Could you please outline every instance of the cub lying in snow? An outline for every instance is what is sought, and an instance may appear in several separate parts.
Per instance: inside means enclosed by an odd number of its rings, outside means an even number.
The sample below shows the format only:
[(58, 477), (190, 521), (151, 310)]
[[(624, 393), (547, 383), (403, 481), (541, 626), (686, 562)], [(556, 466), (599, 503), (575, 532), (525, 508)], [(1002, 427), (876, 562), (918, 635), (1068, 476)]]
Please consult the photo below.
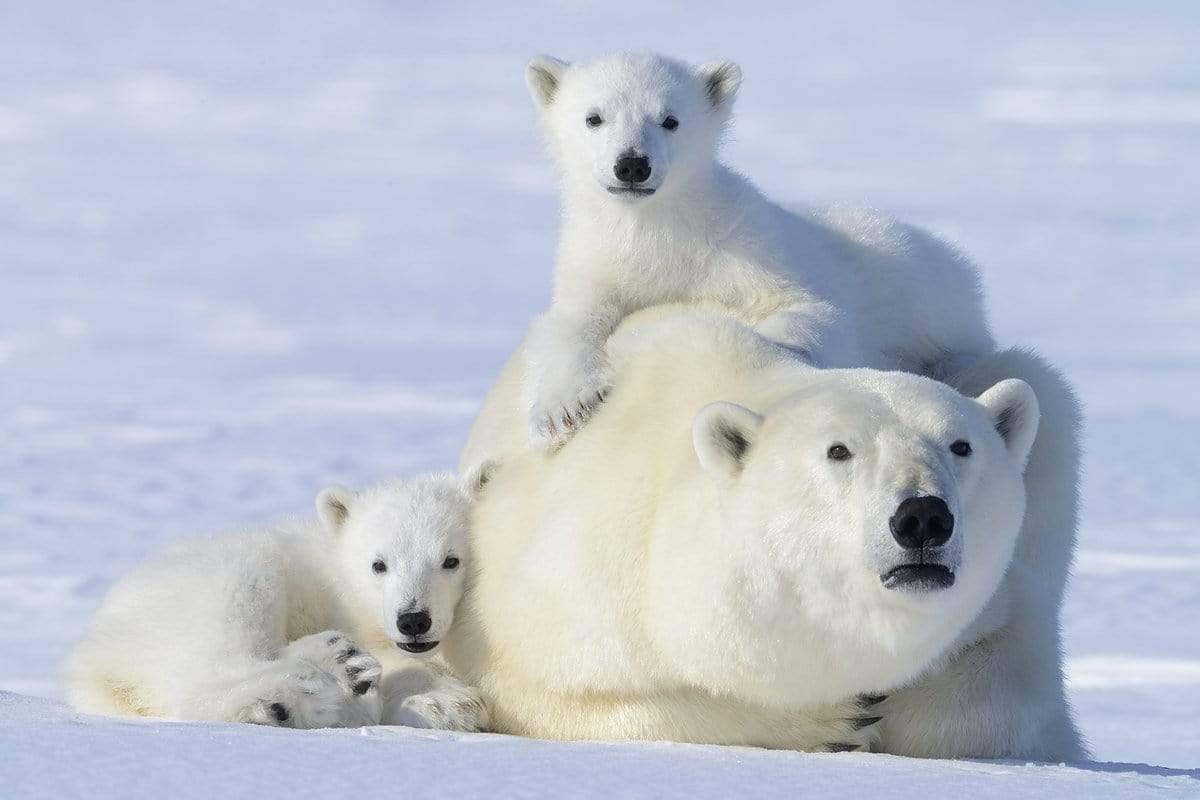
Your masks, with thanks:
[(728, 61), (695, 67), (654, 54), (620, 54), (577, 65), (542, 56), (528, 64), (527, 81), (561, 179), (563, 217), (551, 308), (529, 331), (524, 403), (533, 442), (548, 446), (559, 444), (590, 417), (613, 383), (603, 344), (622, 319), (638, 309), (671, 302), (721, 303), (770, 338), (801, 352), (818, 366), (896, 369), (930, 374), (949, 359), (990, 353), (994, 347), (983, 310), (976, 271), (962, 255), (923, 232), (876, 213), (858, 209), (803, 210), (795, 214), (770, 201), (747, 180), (719, 162), (716, 154), (741, 80), (740, 68)]
[(315, 500), (320, 521), (302, 521), (230, 535), (180, 542), (144, 563), (116, 584), (67, 662), (71, 703), (85, 712), (212, 721), (236, 721), (303, 728), (390, 724), (474, 730), (487, 725), (486, 711), (478, 694), (435, 664), (416, 660), (432, 654), (448, 631), (462, 590), (470, 508), (476, 488), (466, 489), (450, 474), (385, 482), (361, 492), (330, 486)]

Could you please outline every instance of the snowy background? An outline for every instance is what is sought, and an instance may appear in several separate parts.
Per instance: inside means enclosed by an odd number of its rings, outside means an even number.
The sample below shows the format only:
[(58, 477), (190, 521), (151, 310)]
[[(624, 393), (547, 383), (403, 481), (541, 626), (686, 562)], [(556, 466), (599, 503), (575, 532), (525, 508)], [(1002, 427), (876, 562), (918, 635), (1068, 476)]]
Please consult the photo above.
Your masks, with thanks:
[[(1000, 340), (1036, 346), (1065, 368), (1080, 390), (1089, 416), (1081, 551), (1065, 614), (1073, 699), (1097, 759), (1185, 769), (1061, 773), (1041, 767), (1044, 782), (1092, 780), (1091, 788), (1200, 791), (1200, 492), (1200, 192), (1200, 6), (1195, 3), (824, 3), (712, 6), (611, 1), (554, 5), (383, 3), (0, 3), (0, 690), (58, 698), (57, 664), (115, 576), (172, 537), (308, 509), (319, 487), (451, 465), (484, 389), (548, 294), (557, 212), (555, 179), (541, 151), (521, 73), (536, 51), (577, 59), (629, 46), (662, 50), (688, 59), (735, 58), (746, 73), (727, 159), (781, 201), (870, 203), (956, 240), (981, 263)], [(682, 787), (704, 775), (715, 792), (747, 779), (727, 763), (803, 781), (869, 770), (904, 776), (1009, 775), (1021, 770), (993, 765), (935, 766), (866, 756), (823, 757), (657, 746), (527, 745), (542, 765), (594, 757)], [(0, 777), (26, 777), (88, 730), (63, 725), (59, 708), (4, 695), (0, 709)], [(300, 753), (342, 752), (350, 737), (216, 729), (220, 747), (268, 753), (279, 735)], [(434, 746), (447, 765), (472, 763), (471, 741), (503, 762), (526, 750), (506, 738), (409, 737), (407, 759)], [(110, 724), (105, 730), (150, 738), (160, 753), (186, 726)], [(51, 749), (22, 747), (33, 729)]]

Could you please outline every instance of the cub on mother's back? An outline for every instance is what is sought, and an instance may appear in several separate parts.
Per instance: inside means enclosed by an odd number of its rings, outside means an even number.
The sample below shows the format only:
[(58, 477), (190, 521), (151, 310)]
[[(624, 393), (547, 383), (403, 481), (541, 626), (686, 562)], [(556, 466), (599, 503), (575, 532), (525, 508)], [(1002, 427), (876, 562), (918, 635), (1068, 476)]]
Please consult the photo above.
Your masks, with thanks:
[(610, 390), (613, 376), (603, 345), (622, 318), (634, 311), (662, 303), (707, 301), (721, 304), (767, 336), (798, 351), (817, 365), (924, 371), (954, 355), (976, 355), (993, 350), (974, 269), (958, 252), (917, 229), (862, 209), (790, 212), (766, 198), (746, 179), (717, 161), (717, 153), (741, 80), (741, 70), (729, 61), (694, 66), (652, 54), (619, 54), (579, 65), (544, 57), (531, 61), (526, 76), (550, 149), (561, 176), (563, 215), (552, 306), (530, 331), (524, 364), (524, 396), (519, 411), (536, 444), (558, 445), (585, 422)]

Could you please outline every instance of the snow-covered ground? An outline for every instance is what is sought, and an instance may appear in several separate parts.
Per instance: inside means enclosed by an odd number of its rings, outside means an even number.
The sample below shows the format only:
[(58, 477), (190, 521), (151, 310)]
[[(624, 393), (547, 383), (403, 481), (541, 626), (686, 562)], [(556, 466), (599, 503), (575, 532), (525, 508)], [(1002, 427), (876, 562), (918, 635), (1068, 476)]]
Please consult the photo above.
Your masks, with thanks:
[[(1082, 549), (1065, 616), (1074, 701), (1098, 760), (1171, 766), (1070, 769), (642, 745), (551, 745), (494, 737), (430, 736), (401, 731), (304, 733), (111, 722), (75, 725), (58, 705), (0, 695), (0, 784), (61, 797), (110, 758), (134, 776), (133, 758), (202, 769), (214, 784), (354, 788), (360, 776), (327, 773), (383, 762), (376, 776), (416, 792), (522, 785), (529, 795), (557, 784), (625, 797), (642, 784), (723, 795), (749, 786), (779, 792), (847, 785), (885, 797), (952, 783), (979, 797), (1079, 789), (1089, 795), (1199, 791), (1200, 701), (1200, 409), (1200, 5), (1193, 3), (796, 3), (716, 5), (610, 1), (567, 5), (355, 2), (252, 4), (0, 3), (0, 690), (57, 698), (56, 665), (113, 578), (150, 550), (176, 536), (305, 509), (320, 486), (451, 465), (483, 390), (548, 292), (557, 213), (554, 180), (541, 152), (522, 78), (523, 61), (539, 50), (574, 58), (624, 47), (649, 47), (696, 60), (721, 55), (739, 60), (746, 73), (729, 159), (781, 200), (875, 204), (955, 239), (981, 262), (1000, 338), (1038, 347), (1070, 372), (1086, 402), (1089, 424)], [(173, 777), (163, 770), (137, 779), (163, 788)]]

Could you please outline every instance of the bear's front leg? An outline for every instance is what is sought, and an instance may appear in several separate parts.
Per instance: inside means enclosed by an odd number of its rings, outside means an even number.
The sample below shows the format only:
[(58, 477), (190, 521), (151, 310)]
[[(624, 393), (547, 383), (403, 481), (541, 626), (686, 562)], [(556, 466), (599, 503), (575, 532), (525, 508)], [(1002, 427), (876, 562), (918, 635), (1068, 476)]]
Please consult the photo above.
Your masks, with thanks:
[(807, 708), (794, 713), (787, 723), (792, 729), (792, 746), (799, 750), (813, 752), (869, 752), (877, 749), (880, 736), (879, 724), (882, 719), (882, 704), (887, 698), (883, 695), (863, 695), (856, 698), (832, 705)]
[(377, 689), (383, 670), (377, 659), (359, 646), (347, 635), (339, 631), (328, 630), (295, 640), (286, 647), (280, 657), (281, 661), (297, 661), (310, 664), (335, 678), (342, 691), (343, 701), (339, 724), (343, 726), (373, 725), (379, 722), (383, 704)]
[(381, 665), (370, 653), (363, 650), (349, 636), (339, 631), (329, 630), (301, 638), (289, 644), (284, 651), (284, 656), (305, 659), (335, 676), (348, 694), (365, 695), (376, 688), (382, 673)]
[(220, 715), (220, 719), (273, 726), (309, 729), (347, 726), (347, 699), (336, 678), (316, 665), (296, 658), (272, 662), (260, 671), (226, 690), (223, 698), (230, 708), (229, 712)]
[(1056, 619), (1042, 617), (1042, 608), (1053, 607), (1054, 600), (1041, 591), (1020, 564), (1014, 564), (995, 601), (1011, 600), (1007, 621), (967, 645), (911, 685), (893, 692), (883, 705), (882, 748), (886, 753), (929, 758), (1004, 758), (1075, 762), (1086, 758), (1086, 748), (1072, 718), (1064, 689)]
[(378, 712), (364, 715), (362, 709), (354, 707), (357, 696), (347, 692), (337, 676), (307, 658), (283, 655), (275, 660), (257, 662), (234, 668), (225, 665), (226, 674), (212, 679), (196, 687), (187, 694), (177, 712), (171, 715), (190, 720), (240, 722), (305, 729), (351, 726), (378, 722)]
[(562, 445), (588, 421), (605, 399), (612, 386), (610, 369), (603, 346), (615, 322), (606, 314), (574, 315), (558, 314), (552, 310), (535, 323), (530, 335), (524, 381), (529, 418), (531, 442), (537, 447), (551, 449)]
[(490, 721), (487, 708), (480, 692), (460, 681), (439, 665), (434, 663), (414, 663), (384, 676), (382, 687), (384, 702), (382, 724), (403, 725), (418, 728), (472, 732), (486, 730)]

